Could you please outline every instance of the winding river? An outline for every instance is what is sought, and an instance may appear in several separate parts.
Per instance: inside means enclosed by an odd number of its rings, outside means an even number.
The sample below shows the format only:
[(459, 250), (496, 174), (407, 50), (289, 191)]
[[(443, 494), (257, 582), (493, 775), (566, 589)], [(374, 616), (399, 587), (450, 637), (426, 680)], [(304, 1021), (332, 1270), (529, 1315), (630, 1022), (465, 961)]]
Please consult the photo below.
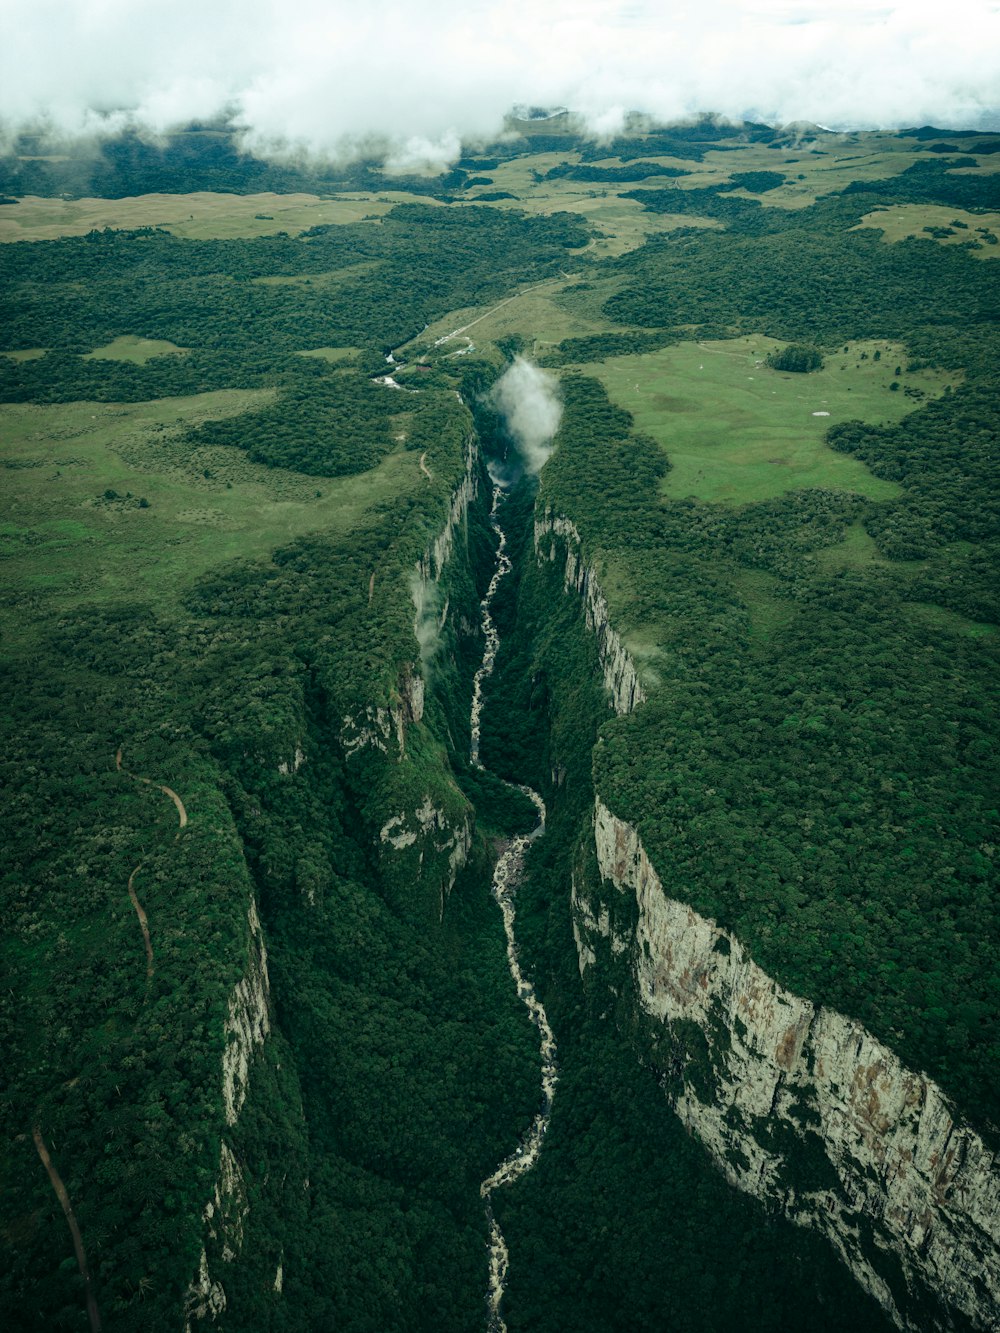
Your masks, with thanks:
[[(544, 832), (546, 809), (541, 796), (528, 786), (519, 786), (538, 811), (538, 821), (532, 833), (515, 837), (501, 855), (494, 870), (492, 893), (502, 912), (507, 944), (507, 959), (518, 993), (540, 1035), (541, 1071), (541, 1106), (528, 1130), (511, 1154), (481, 1183), (480, 1192), (484, 1200), (489, 1229), (489, 1275), (487, 1297), (487, 1333), (507, 1333), (500, 1309), (506, 1287), (509, 1259), (506, 1243), (493, 1212), (492, 1193), (498, 1188), (512, 1183), (532, 1168), (541, 1151), (549, 1122), (557, 1078), (555, 1039), (543, 1006), (519, 964), (514, 926), (516, 891), (522, 875), (525, 852), (530, 843)], [(512, 568), (500, 515), (505, 493), (499, 485), (494, 487), (490, 519), (498, 538), (497, 563), (486, 595), (481, 604), (481, 622), (486, 641), (483, 660), (474, 679), (472, 706), (470, 760), (475, 767), (483, 768), (479, 755), (483, 684), (493, 672), (500, 639), (490, 612), (499, 584)]]

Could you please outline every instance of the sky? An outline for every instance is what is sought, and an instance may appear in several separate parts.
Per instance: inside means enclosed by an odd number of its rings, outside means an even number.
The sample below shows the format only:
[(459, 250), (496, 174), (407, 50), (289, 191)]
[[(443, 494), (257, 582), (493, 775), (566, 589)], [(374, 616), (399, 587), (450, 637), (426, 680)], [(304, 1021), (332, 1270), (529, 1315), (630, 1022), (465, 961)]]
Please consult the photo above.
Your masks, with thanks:
[(566, 106), (579, 114), (596, 137), (613, 134), (631, 109), (667, 122), (708, 112), (781, 124), (803, 120), (838, 128), (894, 128), (918, 124), (1000, 129), (1000, 0), (909, 0), (881, 4), (874, 0), (559, 0), (379, 0), (170, 0), (0, 0), (0, 133), (42, 123), (64, 134), (105, 134), (133, 124), (152, 134), (227, 111), (244, 127), (249, 146), (263, 154), (346, 158), (376, 147), (400, 167), (442, 170), (458, 156), (459, 142), (495, 138), (511, 105)]

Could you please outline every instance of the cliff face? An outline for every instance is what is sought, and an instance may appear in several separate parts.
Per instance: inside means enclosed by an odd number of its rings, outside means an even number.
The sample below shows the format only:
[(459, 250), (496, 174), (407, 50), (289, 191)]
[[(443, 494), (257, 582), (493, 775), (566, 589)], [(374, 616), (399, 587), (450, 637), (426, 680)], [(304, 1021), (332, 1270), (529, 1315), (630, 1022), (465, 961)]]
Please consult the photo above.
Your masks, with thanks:
[(620, 715), (630, 712), (645, 699), (633, 660), (625, 648), (619, 635), (611, 625), (607, 600), (591, 566), (584, 563), (580, 535), (575, 525), (568, 519), (554, 515), (547, 508), (542, 517), (536, 519), (534, 527), (534, 547), (537, 560), (555, 562), (560, 556), (560, 544), (565, 547), (564, 588), (577, 594), (584, 603), (587, 628), (597, 636), (599, 657), (605, 685), (609, 692), (613, 709)]
[(615, 919), (635, 920), (635, 912), (574, 889), (574, 928), (582, 974), (625, 957), (643, 1011), (676, 1049), (692, 1048), (688, 1036), (697, 1030), (703, 1054), (676, 1061), (664, 1082), (682, 1121), (706, 1146), (733, 1184), (826, 1235), (859, 1281), (903, 1328), (928, 1327), (912, 1313), (912, 1300), (930, 1292), (943, 1309), (940, 1328), (963, 1316), (979, 1329), (995, 1328), (1000, 1314), (1000, 1176), (994, 1156), (972, 1129), (961, 1123), (936, 1084), (903, 1064), (857, 1022), (788, 992), (756, 965), (736, 938), (666, 894), (635, 829), (596, 801), (595, 840), (600, 876), (633, 899), (638, 915), (635, 927), (615, 928)]
[[(662, 1081), (682, 1123), (703, 1143), (734, 1185), (827, 1237), (861, 1285), (878, 1300), (900, 1327), (926, 1328), (928, 1292), (940, 1327), (967, 1320), (976, 1328), (996, 1328), (1000, 1319), (1000, 1173), (993, 1154), (971, 1128), (962, 1124), (936, 1084), (911, 1070), (857, 1022), (788, 992), (756, 965), (736, 938), (666, 894), (634, 828), (615, 817), (598, 798), (595, 813), (595, 842), (600, 875), (617, 890), (608, 898), (573, 879), (570, 908), (580, 970), (587, 985), (606, 984), (618, 994), (626, 976), (652, 1029), (676, 1055)], [(563, 561), (563, 587), (583, 601), (587, 628), (596, 635), (603, 679), (616, 714), (630, 713), (644, 698), (633, 661), (610, 622), (607, 598), (582, 553), (581, 535), (573, 522), (546, 509), (534, 524), (536, 561)]]
[(439, 889), (439, 918), (443, 916), (445, 903), (459, 872), (465, 864), (472, 844), (472, 825), (468, 816), (453, 809), (437, 808), (429, 794), (425, 794), (421, 803), (415, 810), (392, 815), (383, 825), (379, 832), (380, 858), (392, 857), (396, 864), (394, 871), (416, 879), (426, 871), (431, 873), (431, 862), (438, 863)]
[[(270, 1032), (270, 985), (267, 967), (267, 951), (255, 901), (251, 897), (247, 918), (247, 969), (230, 996), (225, 1027), (226, 1044), (222, 1064), (222, 1091), (226, 1125), (235, 1126), (247, 1096), (253, 1060)], [(249, 1206), (243, 1172), (225, 1139), (221, 1143), (219, 1172), (214, 1192), (202, 1215), (206, 1244), (202, 1249), (198, 1275), (189, 1287), (186, 1302), (186, 1326), (189, 1330), (193, 1321), (217, 1316), (226, 1309), (227, 1301), (223, 1282), (210, 1273), (208, 1248), (225, 1263), (231, 1263), (240, 1253)]]

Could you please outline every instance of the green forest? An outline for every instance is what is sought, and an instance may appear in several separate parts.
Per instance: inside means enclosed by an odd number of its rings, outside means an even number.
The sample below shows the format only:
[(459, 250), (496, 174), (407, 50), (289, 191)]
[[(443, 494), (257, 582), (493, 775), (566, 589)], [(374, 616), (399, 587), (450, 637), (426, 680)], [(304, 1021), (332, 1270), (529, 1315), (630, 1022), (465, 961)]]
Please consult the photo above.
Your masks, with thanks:
[[(669, 895), (731, 933), (780, 986), (857, 1021), (941, 1093), (992, 1153), (1000, 1146), (1000, 916), (996, 877), (1000, 266), (989, 238), (1000, 200), (994, 137), (921, 132), (791, 140), (766, 125), (702, 121), (593, 142), (560, 125), (473, 148), (440, 177), (391, 177), (372, 159), (334, 170), (277, 165), (243, 154), (226, 126), (196, 126), (153, 145), (127, 133), (86, 157), (47, 158), (25, 139), (0, 160), (0, 219), (33, 199), (120, 201), (121, 226), (0, 243), (4, 740), (2, 1106), (0, 1311), (7, 1329), (87, 1329), (89, 1301), (106, 1330), (473, 1330), (485, 1327), (488, 1227), (479, 1185), (514, 1149), (539, 1109), (539, 1040), (513, 985), (491, 879), (498, 856), (534, 819), (519, 783), (541, 792), (549, 811), (517, 891), (518, 951), (558, 1038), (559, 1084), (539, 1164), (491, 1199), (511, 1256), (503, 1313), (510, 1331), (890, 1329), (894, 1318), (815, 1228), (733, 1186), (674, 1109), (705, 1053), (688, 1032), (656, 1033), (639, 1007), (628, 956), (581, 975), (576, 895), (602, 892), (592, 834), (595, 796), (634, 826)], [(562, 410), (551, 458), (508, 493), (502, 512), (512, 569), (491, 607), (501, 649), (485, 691), (480, 769), (470, 764), (470, 706), (496, 549), (489, 470), (519, 448), (492, 389), (518, 355), (543, 367)], [(550, 514), (570, 521), (645, 695), (627, 716), (610, 709), (593, 624), (533, 527)], [(917, 1282), (871, 1238), (874, 1266), (907, 1328), (982, 1329), (931, 1270)], [(233, 238), (224, 201), (268, 192), (352, 199), (343, 220)], [(219, 234), (197, 240), (142, 221), (145, 195), (215, 194)], [(952, 210), (971, 220), (898, 241), (870, 221), (899, 207)], [(792, 1163), (803, 1182), (830, 1170), (827, 1159)]]

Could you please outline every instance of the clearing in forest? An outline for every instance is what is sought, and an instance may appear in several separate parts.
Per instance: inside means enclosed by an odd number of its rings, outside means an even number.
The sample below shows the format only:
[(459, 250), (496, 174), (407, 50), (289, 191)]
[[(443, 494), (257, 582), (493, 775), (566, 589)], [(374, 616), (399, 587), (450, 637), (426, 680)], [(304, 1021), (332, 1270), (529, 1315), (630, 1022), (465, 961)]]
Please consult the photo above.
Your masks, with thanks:
[(831, 449), (824, 440), (829, 426), (851, 419), (879, 422), (897, 421), (955, 381), (955, 377), (928, 370), (908, 372), (904, 347), (885, 341), (854, 342), (826, 355), (824, 369), (806, 374), (773, 371), (764, 362), (769, 352), (783, 344), (757, 334), (731, 340), (683, 343), (647, 354), (612, 358), (593, 368), (614, 401), (634, 414), (636, 429), (658, 440), (670, 459), (671, 469), (662, 486), (667, 496), (737, 504), (763, 500), (806, 487), (828, 487), (854, 491), (876, 500), (898, 495), (896, 484), (876, 478), (861, 461)]
[(417, 484), (412, 457), (401, 448), (368, 473), (341, 478), (313, 477), (250, 462), (242, 450), (221, 445), (193, 447), (184, 437), (188, 427), (260, 407), (273, 399), (273, 391), (231, 391), (131, 404), (74, 403), (62, 405), (11, 404), (0, 407), (6, 494), (0, 537), (7, 589), (20, 606), (15, 622), (6, 627), (13, 633), (29, 624), (33, 607), (42, 617), (83, 600), (127, 597), (164, 603), (176, 599), (206, 570), (230, 559), (259, 557), (306, 532), (345, 533), (381, 498)]

